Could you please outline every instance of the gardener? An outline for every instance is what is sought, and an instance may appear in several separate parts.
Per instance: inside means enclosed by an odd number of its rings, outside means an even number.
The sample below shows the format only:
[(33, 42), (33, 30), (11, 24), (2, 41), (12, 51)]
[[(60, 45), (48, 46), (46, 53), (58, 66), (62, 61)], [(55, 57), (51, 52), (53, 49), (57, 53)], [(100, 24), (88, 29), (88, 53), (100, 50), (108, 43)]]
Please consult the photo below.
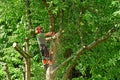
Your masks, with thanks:
[(52, 63), (52, 59), (46, 46), (45, 37), (50, 36), (54, 36), (56, 34), (53, 32), (42, 33), (42, 30), (40, 26), (39, 26), (35, 28), (35, 32), (37, 35), (37, 39), (40, 51), (41, 51), (42, 57), (42, 65), (43, 63), (44, 67), (47, 66), (47, 62), (48, 60), (48, 64), (51, 65), (52, 65), (53, 61)]

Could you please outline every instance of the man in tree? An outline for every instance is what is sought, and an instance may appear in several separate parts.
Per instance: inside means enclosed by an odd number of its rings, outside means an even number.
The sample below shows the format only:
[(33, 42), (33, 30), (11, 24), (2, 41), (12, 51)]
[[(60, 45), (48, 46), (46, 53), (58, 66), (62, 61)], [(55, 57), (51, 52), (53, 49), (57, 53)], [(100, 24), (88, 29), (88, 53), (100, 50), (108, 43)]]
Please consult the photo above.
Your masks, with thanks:
[[(46, 42), (45, 39), (46, 41), (45, 37), (49, 36), (53, 36), (56, 34), (53, 32), (42, 33), (42, 30), (40, 26), (39, 26), (35, 28), (35, 32), (37, 35), (37, 39), (40, 51), (41, 51), (42, 59), (42, 64), (43, 64), (45, 69), (47, 69), (47, 64), (52, 65), (52, 59), (46, 46)], [(47, 62), (48, 60), (48, 64)]]

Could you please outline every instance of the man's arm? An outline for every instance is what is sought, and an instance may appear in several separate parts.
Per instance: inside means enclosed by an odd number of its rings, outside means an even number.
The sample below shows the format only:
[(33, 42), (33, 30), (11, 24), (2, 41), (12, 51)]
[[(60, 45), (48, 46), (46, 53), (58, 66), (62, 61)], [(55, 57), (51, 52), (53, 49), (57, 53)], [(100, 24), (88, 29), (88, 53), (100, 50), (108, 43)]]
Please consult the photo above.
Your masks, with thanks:
[(62, 34), (60, 33), (64, 33), (64, 30), (60, 31), (62, 32), (58, 32), (56, 33), (54, 32), (50, 33), (52, 32), (49, 33), (48, 31), (47, 36), (48, 34), (53, 36), (45, 38), (46, 41), (49, 41), (57, 38)]
[(45, 40), (48, 41), (52, 40), (57, 38), (59, 34), (59, 32), (55, 34), (50, 37), (46, 37)]
[(50, 36), (54, 36), (55, 34), (55, 32), (47, 32), (46, 34), (45, 32), (45, 37)]

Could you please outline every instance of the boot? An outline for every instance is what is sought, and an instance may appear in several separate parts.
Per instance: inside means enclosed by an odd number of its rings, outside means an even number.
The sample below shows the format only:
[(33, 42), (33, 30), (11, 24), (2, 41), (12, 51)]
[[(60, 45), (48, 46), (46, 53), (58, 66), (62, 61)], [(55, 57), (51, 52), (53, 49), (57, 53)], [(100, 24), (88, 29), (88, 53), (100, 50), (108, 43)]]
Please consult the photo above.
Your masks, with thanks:
[(51, 65), (53, 64), (52, 60), (48, 60), (48, 64)]

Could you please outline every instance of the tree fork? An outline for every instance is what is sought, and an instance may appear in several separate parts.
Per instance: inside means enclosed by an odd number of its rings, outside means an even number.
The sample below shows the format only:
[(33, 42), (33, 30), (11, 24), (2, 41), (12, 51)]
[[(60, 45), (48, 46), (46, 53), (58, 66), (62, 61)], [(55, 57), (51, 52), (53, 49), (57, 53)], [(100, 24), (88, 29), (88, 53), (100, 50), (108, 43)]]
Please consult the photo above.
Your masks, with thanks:
[[(28, 44), (24, 46), (25, 48), (23, 48), (23, 50), (17, 46), (17, 43), (13, 43), (13, 48), (21, 54), (24, 60), (25, 64), (25, 80), (30, 80), (30, 60), (31, 56), (29, 55), (27, 50), (28, 50), (30, 49), (25, 49), (28, 48)], [(27, 41), (26, 43), (28, 43)]]
[[(48, 5), (49, 6), (46, 0), (42, 0), (43, 4), (48, 11), (49, 25), (49, 29), (50, 31), (54, 31), (54, 25), (55, 19), (54, 15), (53, 15), (51, 10), (48, 9)], [(51, 74), (52, 68), (53, 70), (53, 65), (51, 66), (49, 66), (46, 72), (46, 80), (54, 80), (54, 74)], [(53, 40), (51, 40), (50, 43), (50, 51), (49, 51), (52, 58), (53, 58), (53, 54), (56, 53), (52, 50), (54, 49), (54, 45), (51, 44), (53, 44)], [(51, 51), (52, 51), (52, 52), (51, 53)]]
[[(68, 75), (72, 70), (72, 69), (76, 64), (76, 62), (75, 61), (79, 59), (80, 55), (84, 54), (82, 52), (85, 50), (90, 50), (99, 44), (105, 41), (116, 31), (115, 28), (110, 28), (112, 29), (108, 30), (108, 32), (100, 38), (92, 42), (88, 45), (81, 47), (76, 53), (76, 57), (73, 56), (75, 55), (72, 55), (63, 62), (57, 67), (52, 70), (51, 73), (52, 74), (53, 74), (59, 69), (67, 63), (72, 60), (74, 60), (71, 62), (75, 64), (73, 65), (69, 65), (67, 68), (63, 77), (63, 80), (66, 80), (69, 76)], [(56, 36), (60, 36), (60, 32), (59, 35)], [(51, 39), (51, 38), (50, 37), (50, 39)]]
[(21, 47), (18, 47), (17, 43), (13, 43), (13, 48), (17, 51), (25, 58), (30, 58), (31, 56), (20, 48)]
[[(65, 65), (65, 64), (66, 61), (66, 63), (72, 60), (74, 60), (71, 62), (75, 64), (72, 65), (69, 65), (66, 70), (66, 74), (65, 72), (64, 76), (63, 80), (64, 80), (68, 79), (69, 75), (68, 77), (69, 72), (68, 74), (67, 71), (70, 72), (71, 69), (72, 71), (72, 67), (76, 65), (76, 61), (77, 61), (84, 50), (89, 50), (93, 48), (99, 44), (105, 41), (116, 31), (115, 27), (114, 27), (109, 30), (108, 31), (105, 35), (95, 41), (94, 41), (87, 46), (85, 48), (84, 46), (77, 51), (76, 53), (76, 57), (73, 56), (75, 55), (73, 55), (65, 61), (63, 62), (64, 64), (63, 64), (60, 66)], [(59, 68), (60, 68), (60, 67), (59, 66)]]

